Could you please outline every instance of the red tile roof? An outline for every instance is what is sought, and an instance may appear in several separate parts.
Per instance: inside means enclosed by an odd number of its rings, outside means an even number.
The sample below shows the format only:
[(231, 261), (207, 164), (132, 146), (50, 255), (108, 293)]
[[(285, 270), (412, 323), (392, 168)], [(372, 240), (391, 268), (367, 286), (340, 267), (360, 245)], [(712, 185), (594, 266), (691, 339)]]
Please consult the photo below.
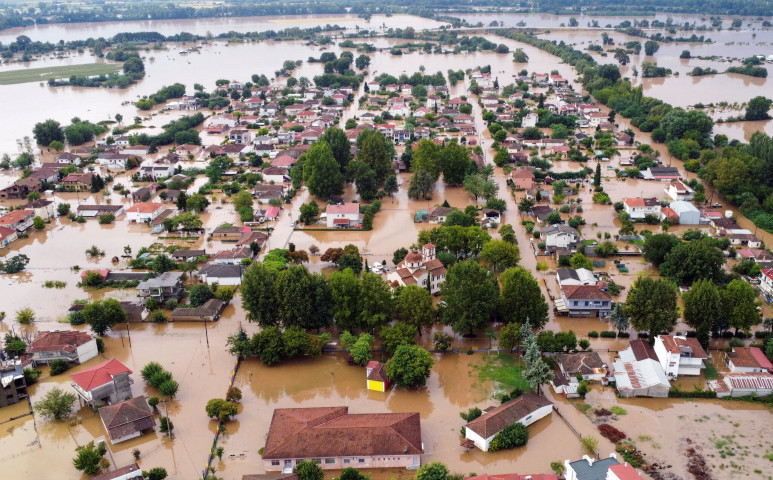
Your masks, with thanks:
[(597, 285), (563, 285), (561, 287), (567, 299), (598, 300), (611, 300), (611, 296), (606, 292), (602, 291)]
[(700, 358), (704, 359), (708, 358), (707, 354), (698, 341), (697, 338), (691, 337), (685, 337), (683, 338), (670, 335), (661, 335), (660, 337), (663, 342), (666, 349), (668, 351), (675, 354), (681, 354), (683, 350), (679, 348), (688, 349), (692, 350), (691, 358)]
[(732, 353), (729, 357), (735, 367), (758, 368), (762, 368), (766, 370), (770, 370), (773, 369), (773, 365), (766, 357), (760, 348), (756, 347), (733, 347)]
[(608, 467), (611, 472), (614, 473), (619, 480), (644, 480), (639, 474), (632, 466), (626, 463), (622, 464), (612, 465)]
[(59, 351), (64, 351), (69, 353), (73, 352), (80, 346), (94, 339), (87, 333), (75, 331), (41, 331), (32, 342), (28, 350), (29, 353)]
[(114, 376), (123, 373), (127, 373), (132, 374), (131, 370), (116, 359), (112, 359), (90, 368), (69, 376), (73, 381), (85, 391), (89, 391), (95, 388), (106, 384), (112, 381)]
[(359, 204), (355, 203), (346, 203), (342, 205), (328, 205), (326, 208), (326, 214), (352, 214), (359, 213)]
[(164, 205), (160, 203), (140, 202), (142, 203), (136, 203), (125, 211), (131, 213), (135, 212), (140, 213), (150, 213), (154, 212), (160, 208), (164, 208)]
[(34, 211), (30, 210), (14, 210), (9, 212), (5, 215), (0, 218), (0, 225), (12, 225), (17, 223), (34, 214)]
[(16, 231), (12, 229), (2, 226), (0, 226), (0, 240), (4, 239), (12, 235), (16, 234)]
[(100, 474), (100, 475), (89, 477), (89, 480), (113, 480), (120, 477), (125, 479), (125, 475), (133, 472), (137, 472), (137, 479), (141, 473), (139, 466), (135, 462), (133, 464)]
[(99, 409), (99, 414), (106, 429), (111, 439), (115, 440), (140, 431), (154, 427), (155, 423), (151, 410), (144, 397), (140, 396), (123, 402), (103, 407)]
[(491, 437), (505, 428), (543, 407), (549, 405), (553, 404), (545, 398), (530, 392), (528, 392), (515, 399), (507, 402), (486, 412), (480, 417), (468, 423), (465, 427), (476, 433), (485, 439)]
[(348, 407), (318, 407), (316, 408), (297, 408), (275, 409), (264, 449), (263, 459), (312, 458), (350, 456), (392, 455), (419, 455), (423, 453), (421, 438), (421, 430), (419, 413), (386, 413), (352, 414), (348, 413)]

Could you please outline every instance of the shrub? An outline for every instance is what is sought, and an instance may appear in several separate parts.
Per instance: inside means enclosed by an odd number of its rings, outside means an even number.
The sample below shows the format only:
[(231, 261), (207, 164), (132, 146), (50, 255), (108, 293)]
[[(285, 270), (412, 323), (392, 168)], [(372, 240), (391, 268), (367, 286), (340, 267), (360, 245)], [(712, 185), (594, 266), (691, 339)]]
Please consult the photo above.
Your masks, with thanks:
[(482, 410), (477, 407), (472, 407), (466, 412), (460, 412), (460, 417), (468, 423), (476, 419), (482, 415)]
[(583, 436), (580, 441), (583, 449), (588, 453), (592, 455), (596, 455), (596, 451), (598, 450), (598, 441), (595, 437), (589, 436)]
[(514, 423), (506, 427), (495, 436), (489, 447), (489, 451), (493, 452), (498, 450), (509, 449), (526, 445), (529, 439), (527, 427), (520, 423)]
[(159, 403), (159, 398), (154, 396), (150, 397), (149, 397), (147, 401), (149, 406), (150, 406), (155, 410), (156, 410)]
[(58, 359), (50, 362), (50, 375), (53, 376), (58, 375), (68, 370), (69, 367), (68, 360)]
[(616, 443), (624, 439), (628, 436), (625, 433), (614, 427), (608, 424), (602, 424), (598, 426), (599, 431), (602, 435), (613, 443)]
[(622, 407), (616, 405), (611, 407), (610, 408), (611, 412), (617, 415), (623, 415), (627, 414), (627, 410)]
[(16, 312), (16, 320), (21, 324), (28, 325), (32, 323), (35, 319), (35, 315), (32, 309), (28, 307), (24, 307)]
[(237, 387), (232, 386), (228, 390), (226, 396), (226, 401), (234, 403), (239, 403), (242, 398), (242, 394), (241, 390)]
[(599, 336), (598, 332), (596, 331), (592, 331), (588, 332), (588, 337), (591, 338), (598, 338)]
[(165, 314), (160, 310), (155, 310), (150, 316), (151, 321), (155, 323), (163, 323), (167, 321), (167, 318)]
[(85, 318), (82, 312), (83, 311), (72, 311), (68, 317), (70, 325), (81, 325), (85, 323)]
[(601, 338), (616, 338), (617, 336), (616, 332), (614, 331), (601, 331), (600, 334)]

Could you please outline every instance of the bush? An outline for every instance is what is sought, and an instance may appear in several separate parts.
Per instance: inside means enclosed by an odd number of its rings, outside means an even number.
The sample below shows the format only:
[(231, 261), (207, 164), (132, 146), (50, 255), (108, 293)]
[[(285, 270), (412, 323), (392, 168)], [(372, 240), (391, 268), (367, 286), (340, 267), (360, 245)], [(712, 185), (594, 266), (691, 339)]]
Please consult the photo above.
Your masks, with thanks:
[(165, 314), (160, 310), (155, 310), (150, 316), (150, 320), (155, 323), (163, 323), (167, 322), (167, 318)]
[(600, 334), (601, 338), (616, 338), (617, 336), (616, 332), (614, 331), (601, 331)]
[(625, 439), (628, 436), (624, 433), (611, 425), (607, 424), (602, 424), (598, 426), (600, 434), (613, 443), (616, 443)]
[(493, 452), (505, 449), (509, 449), (526, 445), (529, 439), (527, 427), (520, 423), (514, 423), (506, 427), (495, 436), (489, 447), (489, 451)]
[(50, 375), (53, 376), (58, 375), (68, 370), (69, 366), (68, 361), (60, 359), (50, 361)]
[(591, 338), (598, 338), (599, 336), (598, 332), (596, 331), (592, 331), (588, 332), (588, 337)]
[(239, 403), (242, 398), (242, 394), (241, 390), (237, 387), (232, 386), (228, 390), (226, 396), (226, 401), (234, 403)]
[(155, 410), (157, 407), (160, 401), (158, 397), (152, 396), (150, 397), (149, 397), (147, 401), (149, 406), (150, 406)]
[(82, 312), (83, 311), (72, 311), (68, 317), (70, 325), (81, 325), (85, 323), (85, 318)]
[(716, 392), (708, 390), (704, 390), (682, 391), (676, 388), (672, 388), (668, 393), (669, 398), (700, 398), (707, 399), (716, 398)]

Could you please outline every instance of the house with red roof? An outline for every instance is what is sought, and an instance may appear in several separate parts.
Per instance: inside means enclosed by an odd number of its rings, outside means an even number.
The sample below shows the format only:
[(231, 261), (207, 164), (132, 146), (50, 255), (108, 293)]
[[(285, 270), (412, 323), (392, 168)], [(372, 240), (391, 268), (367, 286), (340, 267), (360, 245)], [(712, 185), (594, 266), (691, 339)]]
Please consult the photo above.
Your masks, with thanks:
[(396, 413), (375, 413), (351, 414), (346, 406), (332, 407), (292, 408), (275, 409), (262, 454), (265, 472), (292, 472), (299, 462), (306, 460), (319, 460), (319, 468), (339, 470), (349, 467), (361, 469), (378, 468), (406, 468), (410, 470), (418, 469), (421, 464), (421, 456), (424, 452), (421, 435), (420, 415), (416, 412)]
[(701, 369), (705, 368), (704, 361), (708, 359), (706, 352), (696, 338), (683, 336), (661, 335), (655, 336), (654, 350), (665, 373), (671, 379), (677, 379), (679, 375), (690, 375), (695, 376), (700, 375)]
[(366, 365), (366, 375), (367, 389), (381, 392), (385, 392), (389, 385), (389, 379), (386, 372), (385, 363), (373, 360)]
[(661, 212), (661, 206), (659, 202), (656, 198), (652, 197), (650, 198), (626, 198), (623, 200), (624, 206), (624, 211), (630, 216), (631, 220), (642, 220), (648, 215), (656, 215), (659, 219)]
[(326, 210), (326, 220), (328, 228), (347, 228), (359, 226), (362, 222), (362, 216), (359, 211), (359, 203), (346, 203), (339, 205), (327, 205)]
[(0, 248), (6, 247), (18, 238), (17, 233), (14, 229), (9, 228), (5, 226), (0, 226)]
[(9, 212), (0, 218), (0, 227), (5, 227), (19, 233), (25, 232), (33, 227), (35, 211), (22, 209), (20, 210), (14, 210)]
[(144, 396), (140, 396), (112, 405), (101, 407), (99, 410), (99, 414), (105, 429), (112, 443), (116, 444), (134, 438), (139, 437), (143, 432), (154, 428), (155, 423), (151, 409)]
[(485, 452), (489, 449), (491, 442), (497, 434), (507, 427), (516, 423), (520, 423), (527, 426), (551, 414), (554, 405), (544, 397), (528, 392), (499, 406), (487, 408), (481, 416), (473, 420), (465, 425), (465, 440), (471, 440), (476, 447)]
[(135, 463), (109, 471), (103, 473), (95, 476), (89, 477), (89, 480), (144, 480), (143, 473), (139, 466)]
[(424, 244), (421, 253), (415, 250), (408, 253), (403, 260), (396, 266), (395, 270), (387, 273), (387, 281), (392, 289), (402, 286), (414, 284), (422, 288), (428, 288), (433, 295), (439, 293), (440, 287), (445, 280), (446, 269), (440, 260), (436, 256), (436, 246), (433, 244)]
[(67, 330), (65, 331), (40, 331), (30, 344), (27, 351), (31, 356), (32, 365), (47, 364), (54, 360), (64, 360), (76, 364), (81, 364), (97, 356), (98, 350), (96, 339), (85, 332)]
[(733, 347), (731, 352), (725, 354), (725, 362), (732, 373), (758, 373), (762, 372), (769, 373), (773, 373), (773, 365), (760, 348), (756, 347)]
[(116, 359), (112, 359), (87, 369), (71, 375), (72, 385), (78, 396), (85, 404), (92, 406), (111, 404), (121, 401), (131, 396), (131, 380), (128, 376), (133, 372)]
[(126, 210), (126, 219), (130, 222), (134, 222), (141, 223), (153, 221), (165, 208), (162, 203), (140, 202), (133, 205)]

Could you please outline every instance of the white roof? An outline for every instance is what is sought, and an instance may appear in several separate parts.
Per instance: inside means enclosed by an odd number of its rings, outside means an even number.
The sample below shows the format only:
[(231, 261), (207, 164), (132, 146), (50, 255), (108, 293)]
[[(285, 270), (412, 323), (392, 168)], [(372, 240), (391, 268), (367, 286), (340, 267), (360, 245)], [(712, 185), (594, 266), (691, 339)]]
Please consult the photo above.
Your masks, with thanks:
[(678, 214), (689, 212), (693, 212), (699, 215), (699, 211), (692, 203), (684, 201), (675, 201), (670, 203), (669, 207)]
[(619, 390), (630, 390), (634, 389), (647, 388), (658, 385), (670, 388), (670, 384), (661, 366), (657, 361), (648, 358), (640, 361), (636, 361), (632, 362), (626, 361), (622, 357), (613, 364), (616, 385)]

